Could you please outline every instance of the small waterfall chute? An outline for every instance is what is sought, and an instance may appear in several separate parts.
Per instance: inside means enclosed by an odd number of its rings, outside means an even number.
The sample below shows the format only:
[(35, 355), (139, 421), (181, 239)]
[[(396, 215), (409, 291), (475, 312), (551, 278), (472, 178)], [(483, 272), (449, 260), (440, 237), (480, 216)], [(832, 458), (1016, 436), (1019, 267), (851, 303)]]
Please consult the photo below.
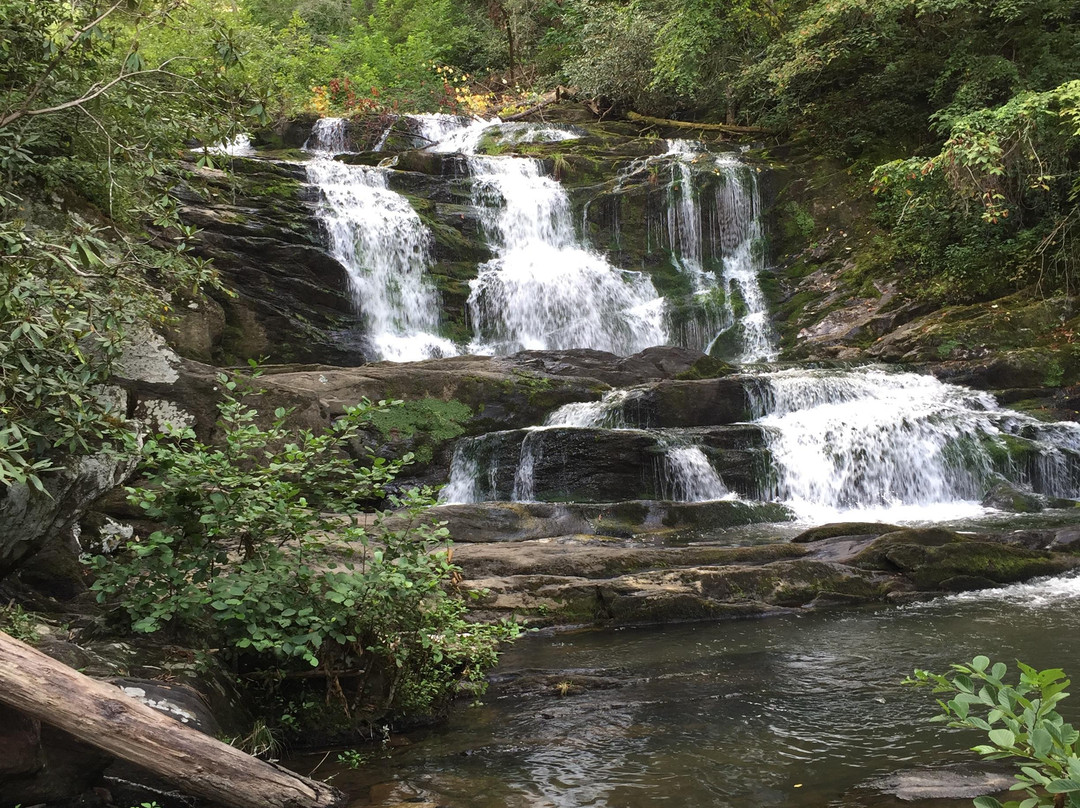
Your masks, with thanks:
[(668, 341), (664, 323), (664, 304), (646, 274), (615, 268), (601, 255), (583, 248), (571, 221), (569, 196), (558, 182), (544, 173), (542, 161), (516, 156), (485, 156), (477, 154), (483, 136), (497, 134), (503, 143), (555, 142), (581, 137), (572, 127), (462, 119), (451, 116), (415, 116), (422, 136), (432, 141), (429, 152), (462, 154), (473, 181), (473, 203), (480, 213), (484, 233), (496, 257), (478, 267), (478, 276), (470, 283), (469, 312), (474, 329), (473, 353), (505, 354), (524, 349), (560, 349), (588, 347), (626, 355)]
[(728, 489), (701, 447), (692, 445), (672, 445), (666, 449), (663, 459), (663, 469), (665, 498), (676, 501), (691, 502), (712, 501), (737, 498)]
[(348, 165), (332, 158), (347, 148), (347, 128), (344, 120), (325, 118), (317, 122), (307, 148), (315, 156), (305, 165), (309, 181), (319, 189), (323, 200), (316, 214), (328, 236), (330, 252), (347, 270), (356, 307), (362, 314), (367, 332), (379, 358), (400, 361), (413, 361), (432, 357), (456, 355), (454, 343), (438, 335), (439, 298), (427, 275), (432, 263), (430, 251), (431, 235), (407, 200), (389, 189), (386, 169)]

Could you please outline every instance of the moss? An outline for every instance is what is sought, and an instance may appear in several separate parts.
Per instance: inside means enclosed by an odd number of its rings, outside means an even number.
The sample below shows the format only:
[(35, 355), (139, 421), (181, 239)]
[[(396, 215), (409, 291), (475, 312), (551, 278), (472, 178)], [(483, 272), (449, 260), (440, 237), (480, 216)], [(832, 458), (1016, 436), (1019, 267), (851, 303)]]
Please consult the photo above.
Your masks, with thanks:
[(385, 441), (406, 442), (418, 461), (424, 464), (431, 462), (435, 449), (440, 445), (465, 433), (463, 423), (472, 417), (472, 410), (462, 402), (454, 400), (445, 401), (433, 398), (425, 398), (407, 402), (373, 414), (371, 424)]
[(840, 523), (831, 523), (806, 530), (794, 537), (791, 542), (798, 543), (810, 543), (842, 536), (860, 536), (869, 535), (878, 536), (900, 530), (899, 527), (885, 523), (869, 522), (842, 522)]
[(1045, 552), (983, 540), (974, 540), (940, 528), (902, 530), (883, 535), (855, 558), (854, 565), (865, 568), (900, 572), (919, 589), (931, 591), (959, 587), (966, 588), (972, 579), (982, 579), (999, 584), (1011, 583), (1042, 575), (1056, 574), (1075, 566), (1072, 560)]
[(675, 375), (675, 380), (697, 380), (718, 378), (736, 373), (740, 370), (735, 366), (711, 356), (706, 356), (699, 359), (687, 370)]

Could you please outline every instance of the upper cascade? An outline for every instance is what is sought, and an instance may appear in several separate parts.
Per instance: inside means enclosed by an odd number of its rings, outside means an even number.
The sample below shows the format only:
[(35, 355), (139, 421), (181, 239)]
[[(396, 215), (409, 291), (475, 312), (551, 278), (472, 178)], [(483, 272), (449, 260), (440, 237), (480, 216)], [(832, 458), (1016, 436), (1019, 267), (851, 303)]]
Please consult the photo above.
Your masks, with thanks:
[(332, 255), (347, 269), (356, 307), (361, 312), (377, 358), (406, 362), (458, 353), (452, 342), (438, 335), (439, 298), (427, 275), (432, 263), (430, 249), (431, 235), (407, 200), (388, 188), (387, 169), (348, 165), (332, 158), (347, 149), (346, 121), (327, 117), (317, 122), (307, 147), (314, 157), (305, 165), (309, 181), (321, 190), (322, 202), (316, 213), (328, 236)]
[(701, 309), (698, 321), (684, 327), (681, 343), (711, 353), (720, 339), (730, 336), (735, 348), (729, 358), (740, 363), (769, 362), (779, 357), (775, 335), (769, 321), (767, 303), (759, 278), (767, 268), (757, 171), (733, 152), (713, 153), (700, 141), (668, 139), (665, 153), (632, 161), (616, 179), (616, 193), (622, 190), (632, 179), (667, 171), (666, 202), (659, 240), (670, 252), (673, 265), (690, 279)]
[(476, 266), (465, 305), (473, 339), (465, 346), (439, 337), (439, 299), (431, 280), (433, 235), (402, 196), (390, 189), (391, 168), (346, 165), (332, 158), (349, 149), (349, 123), (328, 117), (317, 122), (306, 148), (314, 155), (307, 168), (310, 181), (319, 186), (325, 201), (318, 214), (328, 232), (332, 252), (346, 267), (377, 356), (404, 361), (454, 353), (462, 349), (481, 354), (508, 354), (525, 349), (594, 348), (625, 356), (655, 345), (674, 344), (710, 350), (723, 338), (722, 354), (743, 363), (773, 360), (777, 353), (758, 276), (765, 268), (757, 172), (731, 153), (712, 153), (696, 141), (671, 140), (665, 153), (634, 162), (614, 184), (661, 165), (668, 171), (664, 253), (678, 272), (688, 276), (693, 293), (692, 316), (676, 313), (645, 271), (612, 261), (605, 252), (590, 248), (575, 225), (569, 193), (539, 159), (511, 154), (483, 155), (489, 141), (504, 146), (572, 141), (587, 136), (583, 130), (567, 125), (504, 122), (435, 114), (398, 117), (379, 137), (374, 149), (381, 150), (391, 137), (433, 154), (457, 154), (456, 172), (464, 166), (481, 237), (494, 256)]
[(545, 175), (540, 160), (515, 156), (483, 156), (476, 153), (484, 135), (496, 129), (506, 143), (563, 141), (581, 137), (575, 130), (563, 127), (490, 121), (469, 121), (448, 116), (417, 116), (422, 137), (434, 141), (429, 150), (439, 153), (455, 152), (464, 155), (473, 183), (472, 202), (479, 209), (484, 234), (497, 257), (479, 266), (478, 275), (470, 284), (469, 311), (474, 331), (470, 352), (505, 354), (527, 349), (595, 348), (623, 355), (668, 342), (663, 320), (664, 304), (648, 277), (639, 272), (621, 270), (581, 244), (572, 224), (569, 196), (557, 180)]

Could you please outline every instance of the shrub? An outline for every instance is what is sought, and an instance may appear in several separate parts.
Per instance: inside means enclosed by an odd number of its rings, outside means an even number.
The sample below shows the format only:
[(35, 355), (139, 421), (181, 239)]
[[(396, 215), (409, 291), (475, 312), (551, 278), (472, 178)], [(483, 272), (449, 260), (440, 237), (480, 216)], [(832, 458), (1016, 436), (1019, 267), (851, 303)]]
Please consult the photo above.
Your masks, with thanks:
[(918, 670), (904, 683), (933, 688), (933, 692), (951, 694), (948, 700), (937, 700), (942, 712), (932, 719), (955, 727), (981, 730), (987, 733), (988, 742), (972, 748), (988, 760), (1006, 759), (1015, 761), (1021, 769), (1011, 790), (1025, 792), (1027, 799), (1002, 803), (992, 797), (979, 797), (974, 802), (977, 808), (1059, 808), (1080, 806), (1080, 763), (1076, 746), (1080, 733), (1058, 713), (1056, 707), (1069, 694), (1064, 691), (1071, 684), (1061, 669), (1038, 670), (1019, 662), (1019, 683), (1013, 684), (1004, 681), (1009, 668), (1003, 663), (992, 664), (986, 656), (976, 656), (969, 664), (952, 664), (952, 674), (944, 675)]
[[(342, 450), (374, 416), (401, 402), (359, 403), (322, 433), (287, 429), (288, 410), (277, 409), (267, 427), (241, 393), (244, 382), (221, 375), (224, 398), (219, 406), (221, 443), (212, 447), (197, 441), (190, 429), (174, 429), (145, 442), (145, 484), (129, 490), (130, 496), (161, 528), (131, 543), (118, 558), (95, 557), (97, 599), (115, 605), (133, 631), (164, 634), (215, 652), (246, 676), (272, 680), (291, 671), (317, 668), (346, 713), (378, 714), (390, 710), (429, 713), (445, 705), (462, 677), (480, 682), (484, 670), (495, 663), (498, 641), (516, 634), (513, 625), (467, 624), (464, 597), (451, 586), (457, 569), (449, 561), (447, 529), (421, 515), (434, 498), (428, 489), (387, 497), (383, 491), (411, 455), (393, 461), (371, 456), (366, 466), (357, 465)], [(363, 514), (363, 505), (385, 498), (397, 511), (393, 517)], [(357, 682), (348, 698), (340, 684), (345, 677)]]

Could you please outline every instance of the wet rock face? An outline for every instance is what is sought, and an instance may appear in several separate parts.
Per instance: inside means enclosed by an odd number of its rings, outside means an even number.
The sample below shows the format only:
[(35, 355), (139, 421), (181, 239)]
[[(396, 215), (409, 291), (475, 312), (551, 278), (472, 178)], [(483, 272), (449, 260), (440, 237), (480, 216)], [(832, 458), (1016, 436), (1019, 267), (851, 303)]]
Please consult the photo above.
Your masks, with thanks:
[[(680, 485), (667, 468), (666, 453), (671, 447), (660, 434), (638, 430), (554, 427), (534, 431), (522, 430), (493, 433), (462, 442), (458, 449), (484, 469), (480, 482), (482, 500), (532, 499), (547, 502), (612, 502), (626, 499), (673, 500), (681, 499)], [(752, 499), (759, 498), (767, 465), (762, 431), (752, 424), (696, 430), (682, 437), (700, 446), (729, 490)]]
[[(327, 252), (314, 213), (317, 195), (307, 184), (302, 164), (238, 158), (233, 161), (233, 174), (185, 165), (189, 177), (173, 189), (182, 220), (201, 229), (194, 242), (196, 255), (211, 259), (236, 297), (214, 294), (214, 302), (192, 301), (199, 307), (222, 310), (200, 321), (188, 313), (181, 321), (178, 344), (190, 358), (224, 364), (241, 364), (249, 358), (268, 356), (274, 361), (299, 361), (357, 365), (370, 356), (356, 316), (345, 269)], [(186, 302), (179, 307), (182, 314), (188, 311)]]

